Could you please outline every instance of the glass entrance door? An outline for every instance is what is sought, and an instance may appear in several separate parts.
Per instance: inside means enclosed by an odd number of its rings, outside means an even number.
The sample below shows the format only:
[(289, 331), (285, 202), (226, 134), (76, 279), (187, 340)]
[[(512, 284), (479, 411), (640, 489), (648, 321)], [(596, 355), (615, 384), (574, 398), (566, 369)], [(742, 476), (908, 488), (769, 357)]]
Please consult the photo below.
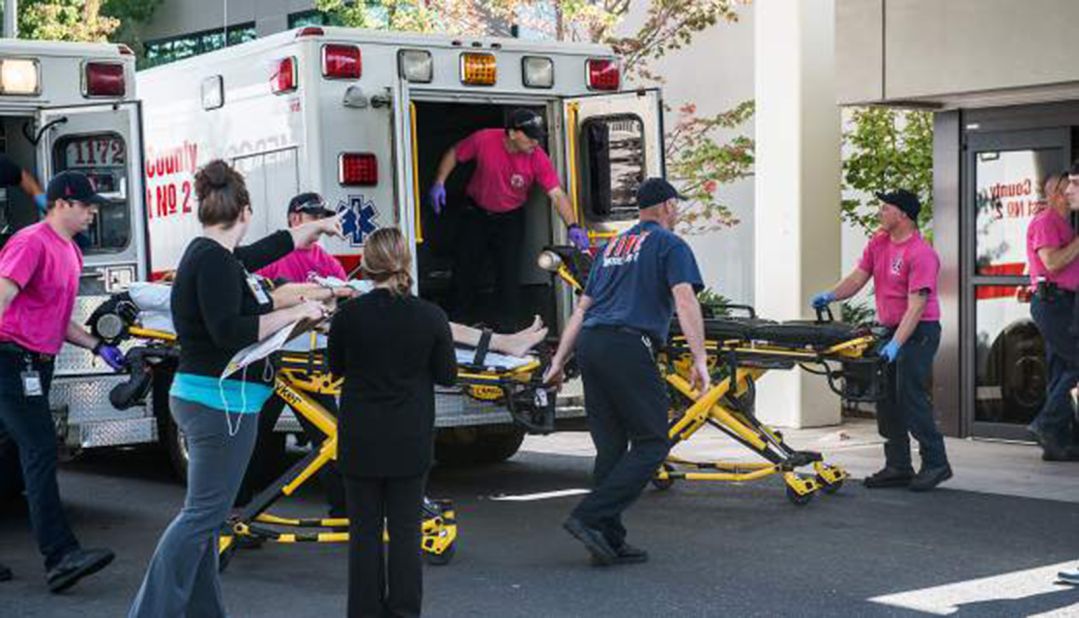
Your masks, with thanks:
[(975, 436), (1027, 440), (1026, 425), (1035, 417), (1044, 401), (1047, 372), (1043, 340), (1030, 317), (1026, 252), (1026, 229), (1035, 214), (1044, 206), (1043, 183), (1048, 174), (1065, 170), (1070, 158), (1070, 131), (1064, 128), (1057, 130), (968, 134), (966, 159), (967, 180), (963, 204), (965, 224), (964, 279), (964, 383), (969, 385), (963, 415), (971, 421), (970, 434)]

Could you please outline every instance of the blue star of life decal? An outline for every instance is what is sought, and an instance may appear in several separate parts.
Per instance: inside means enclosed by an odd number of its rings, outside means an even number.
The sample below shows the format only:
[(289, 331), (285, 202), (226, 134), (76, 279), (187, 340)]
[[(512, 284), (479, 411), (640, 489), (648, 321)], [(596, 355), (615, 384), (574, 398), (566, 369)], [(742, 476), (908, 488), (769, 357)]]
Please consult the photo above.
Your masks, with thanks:
[(359, 195), (349, 195), (347, 199), (339, 201), (337, 211), (341, 217), (342, 231), (351, 246), (360, 246), (364, 244), (364, 239), (380, 227), (375, 221), (379, 215), (372, 200), (367, 199), (360, 193)]

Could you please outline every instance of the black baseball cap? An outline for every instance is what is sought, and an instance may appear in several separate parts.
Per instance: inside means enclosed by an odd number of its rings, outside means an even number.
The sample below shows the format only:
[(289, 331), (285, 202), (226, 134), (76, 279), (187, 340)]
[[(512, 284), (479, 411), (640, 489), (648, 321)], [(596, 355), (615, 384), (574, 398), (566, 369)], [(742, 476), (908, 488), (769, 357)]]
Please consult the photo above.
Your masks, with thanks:
[(75, 171), (64, 171), (56, 175), (49, 181), (46, 192), (46, 198), (49, 203), (61, 199), (68, 201), (76, 201), (91, 205), (107, 205), (110, 201), (98, 194), (90, 179), (82, 173)]
[(306, 192), (297, 195), (290, 200), (288, 206), (288, 214), (297, 213), (309, 214), (324, 217), (334, 216), (336, 213), (328, 207), (321, 195), (315, 192)]
[(653, 177), (645, 180), (639, 187), (637, 191), (637, 200), (639, 209), (647, 208), (661, 204), (670, 199), (676, 199), (683, 200), (687, 199), (676, 190), (677, 189), (663, 178)]
[(921, 209), (921, 204), (919, 199), (915, 193), (905, 189), (897, 189), (889, 192), (878, 192), (874, 194), (880, 201), (893, 206), (901, 210), (907, 217), (916, 222)]
[(538, 141), (543, 141), (547, 138), (543, 119), (540, 115), (530, 110), (521, 108), (512, 112), (509, 119), (508, 128), (522, 131), (529, 137)]

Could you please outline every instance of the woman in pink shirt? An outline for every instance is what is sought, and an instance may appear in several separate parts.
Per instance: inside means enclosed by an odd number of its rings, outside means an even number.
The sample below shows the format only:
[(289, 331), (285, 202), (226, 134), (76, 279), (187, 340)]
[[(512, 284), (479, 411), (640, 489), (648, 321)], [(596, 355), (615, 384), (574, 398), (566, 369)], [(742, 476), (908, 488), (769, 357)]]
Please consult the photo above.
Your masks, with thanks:
[[(877, 404), (878, 431), (885, 440), (885, 467), (864, 480), (867, 488), (906, 487), (914, 491), (929, 491), (952, 476), (942, 435), (936, 425), (929, 388), (934, 358), (940, 342), (940, 311), (937, 295), (939, 258), (934, 250), (918, 233), (917, 220), (921, 207), (918, 197), (911, 191), (899, 190), (879, 195), (881, 231), (872, 238), (855, 270), (830, 290), (814, 296), (810, 304), (818, 309), (853, 296), (873, 279), (878, 321), (889, 330), (890, 339), (879, 352), (888, 362), (888, 389), (886, 398)], [(919, 444), (923, 465), (918, 473), (914, 474), (909, 438), (911, 434)]]

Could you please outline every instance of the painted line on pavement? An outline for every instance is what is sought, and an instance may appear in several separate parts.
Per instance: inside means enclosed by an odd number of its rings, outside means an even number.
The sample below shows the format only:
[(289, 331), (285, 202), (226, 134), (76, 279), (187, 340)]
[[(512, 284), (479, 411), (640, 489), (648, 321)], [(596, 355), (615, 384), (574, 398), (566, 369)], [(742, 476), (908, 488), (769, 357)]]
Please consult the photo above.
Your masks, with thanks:
[(505, 495), (493, 496), (489, 499), (493, 501), (507, 501), (520, 502), (542, 500), (572, 496), (588, 494), (590, 490), (578, 488), (535, 493), (519, 495)]
[[(1057, 583), (1057, 572), (1077, 569), (1077, 560), (1052, 565), (921, 589), (868, 598), (870, 602), (945, 616), (958, 612), (963, 606), (994, 601), (1013, 601), (1056, 592), (1066, 593), (1075, 587)], [(1049, 616), (1077, 615), (1079, 611), (1079, 602), (1067, 608), (1060, 608), (1044, 615)]]

